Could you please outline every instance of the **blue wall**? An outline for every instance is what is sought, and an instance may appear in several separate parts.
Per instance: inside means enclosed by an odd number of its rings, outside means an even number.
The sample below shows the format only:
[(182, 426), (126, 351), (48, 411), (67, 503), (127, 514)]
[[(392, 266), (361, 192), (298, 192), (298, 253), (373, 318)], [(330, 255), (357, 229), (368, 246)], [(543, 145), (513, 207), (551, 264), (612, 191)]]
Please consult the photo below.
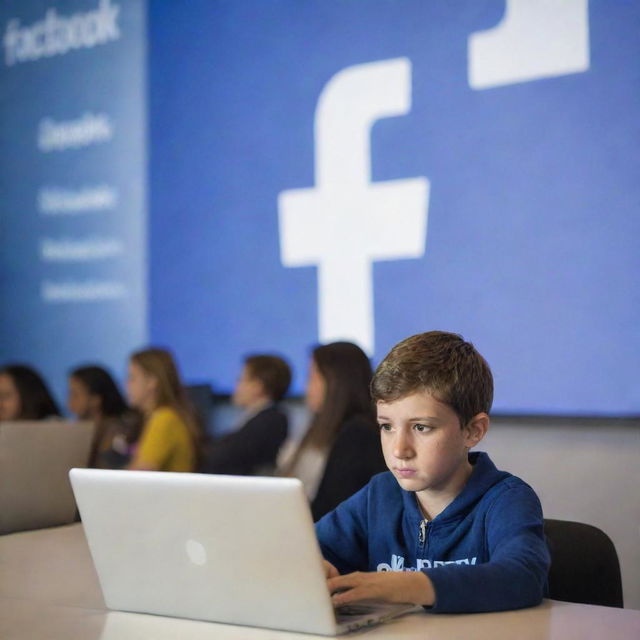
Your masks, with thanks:
[(65, 373), (71, 367), (90, 360), (107, 363), (120, 373), (129, 350), (147, 340), (146, 295), (146, 3), (112, 0), (68, 0), (61, 2), (11, 0), (0, 4), (0, 26), (3, 46), (0, 67), (0, 343), (0, 361), (27, 361), (38, 367), (52, 383), (61, 400), (66, 388)]
[[(638, 311), (640, 164), (639, 128), (640, 6), (629, 2), (564, 2), (523, 15), (522, 3), (514, 2), (509, 26), (504, 2), (280, 1), (271, 2), (193, 1), (188, 12), (174, 3), (151, 2), (151, 198), (152, 210), (150, 327), (152, 339), (175, 346), (191, 376), (213, 380), (220, 389), (230, 389), (242, 354), (249, 350), (279, 350), (292, 358), (302, 381), (309, 344), (322, 338), (318, 262), (328, 255), (362, 252), (372, 238), (402, 232), (391, 225), (415, 199), (392, 201), (382, 221), (368, 217), (372, 205), (361, 192), (380, 183), (420, 177), (428, 183), (428, 197), (422, 203), (426, 224), (424, 252), (411, 258), (374, 260), (371, 268), (373, 327), (372, 355), (377, 362), (398, 339), (433, 327), (461, 332), (487, 356), (496, 376), (496, 412), (574, 414), (630, 414), (640, 410)], [(314, 219), (303, 206), (292, 213), (324, 237), (316, 260), (284, 256), (282, 192), (318, 193), (318, 145), (323, 136), (340, 139), (340, 133), (321, 131), (319, 100), (336, 74), (346, 69), (365, 72), (367, 63), (403, 60), (410, 66), (409, 107), (375, 121), (370, 128), (370, 173), (364, 187), (348, 176), (330, 193)], [(344, 113), (366, 109), (375, 95), (362, 98), (343, 91)], [(350, 305), (350, 284), (345, 273), (337, 276), (342, 305)], [(352, 194), (351, 208), (340, 202), (336, 192)], [(337, 207), (343, 226), (330, 227)], [(344, 337), (359, 339), (347, 322)], [(342, 156), (356, 153), (345, 141)]]
[[(147, 5), (148, 62), (144, 67), (143, 1), (86, 0), (58, 3), (58, 16), (118, 7), (119, 39), (36, 60), (9, 63), (7, 57), (27, 53), (6, 47), (10, 19), (19, 18), (22, 27), (43, 19), (54, 2), (7, 2), (0, 9), (5, 58), (0, 70), (2, 300), (0, 360), (24, 358), (37, 364), (62, 387), (63, 371), (82, 360), (102, 360), (121, 373), (127, 352), (148, 340), (173, 347), (188, 380), (210, 380), (218, 391), (230, 391), (246, 352), (279, 351), (295, 364), (297, 391), (302, 388), (311, 344), (344, 337), (361, 343), (377, 363), (398, 339), (428, 329), (456, 330), (475, 343), (491, 364), (496, 378), (495, 412), (588, 415), (640, 414), (639, 360), (640, 170), (640, 4), (616, 0), (539, 3), (526, 0), (401, 0), (192, 0), (189, 4), (152, 0)], [(117, 133), (108, 142), (55, 152), (39, 152), (33, 143), (41, 119), (70, 120), (86, 113), (109, 115)], [(98, 183), (117, 187), (118, 205), (79, 215), (44, 215), (37, 207), (38, 192), (47, 185), (75, 189)], [(108, 258), (80, 261), (44, 261), (38, 253), (43, 237), (117, 238), (123, 248)], [(44, 303), (41, 282), (55, 279), (119, 281), (128, 293), (109, 301)], [(145, 122), (148, 118), (148, 228), (145, 236)]]

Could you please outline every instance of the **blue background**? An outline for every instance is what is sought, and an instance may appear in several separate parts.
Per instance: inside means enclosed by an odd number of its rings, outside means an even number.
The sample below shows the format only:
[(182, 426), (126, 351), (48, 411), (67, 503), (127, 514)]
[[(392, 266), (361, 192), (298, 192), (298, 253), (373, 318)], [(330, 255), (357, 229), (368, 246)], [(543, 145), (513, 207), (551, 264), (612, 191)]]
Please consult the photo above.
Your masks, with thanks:
[(282, 190), (314, 186), (313, 121), (318, 96), (333, 74), (350, 65), (405, 56), (412, 60), (413, 103), (409, 115), (377, 121), (372, 131), (372, 181), (425, 175), (431, 182), (426, 255), (422, 258), (374, 264), (376, 363), (399, 338), (428, 329), (454, 330), (473, 341), (491, 364), (496, 380), (495, 411), (506, 413), (597, 414), (626, 415), (640, 411), (638, 310), (640, 167), (639, 123), (640, 7), (632, 3), (591, 2), (589, 15), (591, 66), (587, 72), (476, 91), (467, 82), (467, 39), (472, 32), (491, 28), (502, 18), (504, 2), (346, 2), (326, 1), (192, 2), (188, 12), (174, 3), (151, 2), (150, 23), (151, 204), (152, 208), (150, 328), (152, 340), (174, 345), (191, 376), (212, 380), (218, 389), (230, 390), (243, 353), (253, 350), (278, 350), (293, 359), (301, 386), (309, 345), (317, 339), (317, 269), (282, 267), (279, 256), (277, 196)]
[[(217, 392), (230, 392), (246, 352), (282, 352), (295, 365), (295, 392), (303, 388), (310, 346), (318, 341), (317, 268), (283, 268), (280, 259), (277, 195), (284, 190), (314, 187), (314, 116), (318, 97), (331, 77), (348, 66), (404, 56), (412, 63), (412, 105), (408, 115), (376, 121), (371, 134), (372, 181), (424, 176), (431, 182), (426, 253), (422, 258), (374, 264), (375, 364), (401, 337), (431, 329), (455, 330), (476, 344), (492, 366), (496, 381), (495, 413), (622, 416), (640, 413), (640, 355), (638, 275), (640, 271), (640, 4), (619, 0), (592, 0), (589, 4), (590, 66), (589, 71), (478, 91), (468, 86), (468, 37), (474, 32), (493, 28), (503, 17), (505, 2), (468, 0), (194, 0), (188, 3), (149, 0), (146, 42), (143, 1), (111, 1), (122, 6), (121, 41), (0, 70), (0, 361), (26, 359), (42, 369), (61, 396), (67, 368), (92, 359), (122, 373), (127, 353), (149, 341), (173, 348), (187, 381), (211, 381)], [(70, 233), (111, 232), (126, 240), (127, 255), (106, 265), (40, 265), (37, 246), (51, 221), (37, 216), (34, 197), (42, 184), (69, 185), (107, 181), (119, 186), (121, 205), (111, 218), (56, 219), (56, 235), (66, 223)], [(62, 120), (80, 116), (84, 111), (109, 112), (117, 122), (118, 140), (79, 151), (41, 155), (33, 144), (38, 121), (46, 116)], [(132, 297), (118, 302), (75, 305), (42, 305), (38, 283), (55, 268), (70, 276), (104, 275), (127, 280)], [(0, 5), (2, 33), (9, 17), (19, 16), (23, 25), (43, 18), (49, 3), (31, 0)], [(60, 15), (96, 9), (98, 0), (57, 2)]]
[[(3, 49), (0, 66), (0, 360), (32, 363), (48, 378), (61, 405), (66, 392), (66, 371), (88, 361), (103, 362), (121, 375), (128, 353), (147, 339), (146, 230), (146, 8), (143, 1), (121, 3), (118, 19), (120, 39), (93, 47), (7, 66)], [(107, 114), (114, 126), (113, 140), (84, 147), (42, 153), (37, 146), (39, 122), (45, 117), (58, 122), (79, 120), (84, 113)], [(118, 205), (112, 210), (70, 215), (47, 216), (38, 213), (37, 198), (39, 188), (51, 186), (73, 190), (107, 183), (119, 191)], [(41, 262), (38, 249), (42, 238), (92, 238), (116, 238), (124, 243), (125, 253), (113, 258), (83, 262)], [(43, 280), (58, 282), (97, 280), (117, 281), (128, 289), (125, 298), (85, 302), (45, 302), (40, 295)], [(44, 19), (48, 8), (55, 6), (60, 19), (97, 9), (98, 1), (69, 0), (58, 3), (16, 0), (0, 4), (0, 27), (3, 37), (10, 18), (18, 18), (22, 28)]]

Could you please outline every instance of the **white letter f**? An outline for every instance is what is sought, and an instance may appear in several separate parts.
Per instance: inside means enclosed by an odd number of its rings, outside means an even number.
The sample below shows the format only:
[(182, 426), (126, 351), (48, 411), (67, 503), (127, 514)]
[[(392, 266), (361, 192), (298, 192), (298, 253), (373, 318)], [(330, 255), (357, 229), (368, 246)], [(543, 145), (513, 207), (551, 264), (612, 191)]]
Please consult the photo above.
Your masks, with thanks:
[(282, 263), (290, 267), (318, 265), (319, 338), (323, 342), (342, 339), (355, 341), (371, 354), (374, 348), (372, 264), (376, 260), (390, 260), (421, 257), (425, 251), (429, 182), (425, 177), (370, 183), (370, 130), (376, 119), (407, 114), (411, 104), (411, 71), (409, 59), (402, 58), (348, 67), (332, 77), (323, 90), (318, 102), (315, 118), (315, 188), (283, 191), (278, 198)]

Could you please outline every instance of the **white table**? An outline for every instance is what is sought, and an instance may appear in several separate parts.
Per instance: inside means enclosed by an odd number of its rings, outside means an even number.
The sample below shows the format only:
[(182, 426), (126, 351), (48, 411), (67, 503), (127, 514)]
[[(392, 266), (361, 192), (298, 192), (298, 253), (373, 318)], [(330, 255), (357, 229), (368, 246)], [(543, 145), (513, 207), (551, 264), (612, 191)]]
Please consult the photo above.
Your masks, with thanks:
[[(271, 640), (275, 639), (306, 640), (318, 636), (137, 614), (107, 611), (105, 607), (82, 527), (76, 524), (64, 527), (9, 535), (0, 537), (0, 639), (5, 640), (107, 640), (176, 639)], [(355, 634), (373, 640), (458, 640), (465, 637), (483, 640), (636, 640), (640, 638), (640, 611), (546, 601), (538, 607), (518, 611), (483, 614), (448, 615), (423, 613), (412, 614)]]

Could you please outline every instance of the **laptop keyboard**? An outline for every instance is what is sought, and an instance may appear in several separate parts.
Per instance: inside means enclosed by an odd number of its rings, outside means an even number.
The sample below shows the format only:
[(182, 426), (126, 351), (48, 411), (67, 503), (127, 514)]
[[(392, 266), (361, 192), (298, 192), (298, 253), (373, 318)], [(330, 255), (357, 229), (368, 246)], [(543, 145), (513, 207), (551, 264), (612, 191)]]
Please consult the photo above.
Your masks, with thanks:
[(337, 616), (344, 617), (351, 617), (365, 615), (380, 611), (380, 606), (373, 604), (349, 604), (336, 607), (335, 611)]

